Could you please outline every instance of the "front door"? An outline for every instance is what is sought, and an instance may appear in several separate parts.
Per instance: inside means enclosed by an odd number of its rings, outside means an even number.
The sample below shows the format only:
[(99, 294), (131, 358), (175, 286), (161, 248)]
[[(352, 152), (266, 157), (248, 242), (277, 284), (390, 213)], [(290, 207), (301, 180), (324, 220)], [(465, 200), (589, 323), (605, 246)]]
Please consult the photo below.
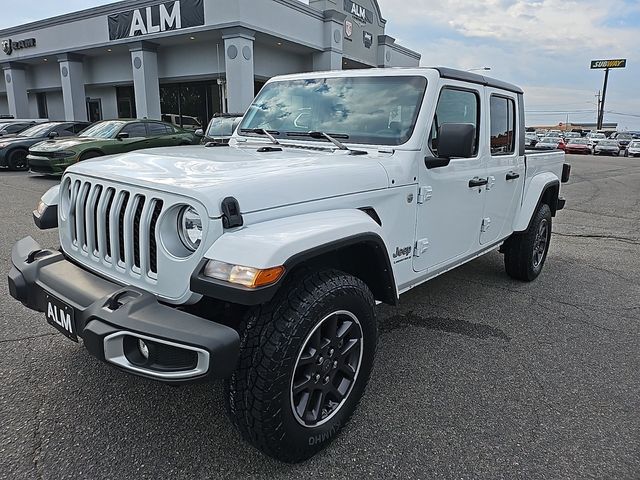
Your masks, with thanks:
[(508, 92), (487, 88), (486, 95), (486, 103), (489, 107), (490, 141), (490, 157), (487, 162), (488, 183), (486, 188), (485, 203), (480, 240), (481, 245), (489, 245), (511, 234), (512, 223), (522, 192), (525, 174), (524, 157), (519, 154), (518, 136), (519, 120), (517, 116), (517, 96)]
[(486, 178), (486, 166), (481, 153), (485, 148), (481, 131), (481, 110), (483, 87), (477, 89), (469, 88), (467, 84), (452, 81), (442, 88), (432, 125), (429, 143), (425, 150), (427, 158), (437, 158), (438, 128), (445, 123), (470, 123), (476, 125), (476, 136), (475, 157), (466, 159), (452, 159), (448, 166), (428, 169), (426, 165), (420, 165), (419, 181), (420, 189), (418, 200), (416, 236), (417, 240), (414, 259), (414, 268), (416, 272), (445, 270), (448, 265), (478, 250), (484, 198), (484, 187), (470, 187), (470, 180)]

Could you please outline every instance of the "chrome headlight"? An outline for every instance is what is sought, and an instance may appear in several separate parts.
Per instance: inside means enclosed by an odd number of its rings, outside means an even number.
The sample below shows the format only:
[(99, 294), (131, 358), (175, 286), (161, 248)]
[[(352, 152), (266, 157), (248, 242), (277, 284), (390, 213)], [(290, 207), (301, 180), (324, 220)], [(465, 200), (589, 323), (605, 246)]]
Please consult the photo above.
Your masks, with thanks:
[(195, 252), (201, 243), (202, 242), (203, 230), (202, 219), (196, 210), (193, 207), (187, 206), (180, 211), (178, 218), (178, 230), (181, 241), (189, 250)]

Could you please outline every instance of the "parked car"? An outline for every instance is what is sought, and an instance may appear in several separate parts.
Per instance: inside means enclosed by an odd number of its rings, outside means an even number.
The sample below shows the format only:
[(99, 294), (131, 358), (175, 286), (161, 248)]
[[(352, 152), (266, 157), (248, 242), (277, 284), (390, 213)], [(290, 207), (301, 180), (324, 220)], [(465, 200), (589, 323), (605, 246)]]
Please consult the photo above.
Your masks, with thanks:
[(574, 139), (581, 138), (581, 137), (580, 133), (576, 132), (564, 132), (562, 135), (565, 141), (565, 143), (568, 143), (569, 140)]
[(640, 157), (640, 140), (633, 140), (628, 146), (626, 150), (625, 151), (625, 157)]
[(182, 116), (175, 114), (162, 114), (161, 118), (163, 122), (171, 123), (175, 126), (182, 128), (186, 130), (192, 130), (194, 131), (202, 128), (201, 122), (195, 117), (182, 115)]
[[(453, 69), (411, 69), (344, 71), (291, 75), (268, 80), (226, 148), (170, 148), (117, 155), (75, 164), (67, 170), (60, 185), (45, 193), (33, 216), (41, 228), (58, 228), (60, 249), (45, 249), (29, 236), (13, 245), (8, 292), (29, 308), (44, 313), (48, 323), (71, 340), (83, 339), (83, 346), (96, 358), (129, 373), (175, 385), (226, 379), (224, 393), (227, 411), (245, 440), (280, 461), (302, 462), (326, 447), (354, 414), (373, 370), (379, 331), (376, 303), (398, 304), (399, 295), (479, 256), (500, 249), (508, 276), (527, 283), (541, 275), (552, 238), (552, 218), (565, 207), (561, 184), (569, 180), (570, 168), (563, 152), (525, 153), (523, 127), (507, 119), (524, 117), (522, 89), (514, 85)], [(313, 106), (302, 126), (295, 115), (300, 105)], [(73, 362), (86, 362), (86, 356), (73, 356)], [(120, 395), (137, 394), (124, 388)]]
[(0, 122), (0, 137), (19, 133), (36, 124), (30, 121), (10, 121), (8, 122)]
[(205, 144), (210, 142), (228, 144), (231, 137), (242, 120), (243, 114), (217, 114), (210, 122), (205, 131), (201, 130), (196, 131), (196, 134), (201, 136), (201, 143)]
[(555, 149), (564, 150), (565, 148), (565, 144), (563, 138), (559, 137), (548, 136), (543, 138), (536, 144), (535, 149), (538, 150), (557, 150)]
[(618, 156), (620, 152), (620, 148), (616, 140), (605, 139), (607, 140), (600, 140), (597, 144), (594, 149), (594, 155), (613, 155)]
[(525, 147), (531, 149), (535, 148), (535, 147), (538, 142), (538, 138), (536, 134), (534, 133), (527, 133), (525, 136)]
[(147, 148), (197, 144), (199, 139), (194, 133), (164, 122), (149, 120), (109, 120), (95, 123), (81, 133), (78, 137), (67, 139), (56, 139), (39, 143), (33, 146), (29, 151), (28, 159), (31, 172), (52, 175), (61, 175), (67, 167), (77, 162), (97, 157)]
[(0, 138), (0, 166), (7, 167), (12, 170), (28, 170), (28, 162), (27, 157), (29, 148), (47, 138), (51, 139), (59, 137), (65, 137), (74, 136), (88, 126), (89, 122), (49, 122), (32, 126), (18, 134), (6, 135)]
[(618, 133), (611, 137), (617, 141), (620, 148), (620, 150), (626, 150), (626, 149), (629, 144), (633, 139), (633, 135), (629, 133), (623, 132), (622, 133)]
[(607, 138), (605, 134), (603, 133), (590, 133), (587, 138), (588, 137), (593, 148), (594, 147), (602, 140), (606, 140)]
[(574, 138), (569, 140), (565, 147), (565, 152), (569, 154), (592, 154), (593, 150), (588, 139), (580, 138)]

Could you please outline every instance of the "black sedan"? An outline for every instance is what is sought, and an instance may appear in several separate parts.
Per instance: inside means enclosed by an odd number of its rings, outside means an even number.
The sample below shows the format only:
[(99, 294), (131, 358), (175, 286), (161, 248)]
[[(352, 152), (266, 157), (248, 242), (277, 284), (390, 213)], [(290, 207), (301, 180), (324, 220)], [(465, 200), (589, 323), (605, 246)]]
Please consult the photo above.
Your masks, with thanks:
[(49, 122), (47, 123), (35, 125), (15, 135), (6, 135), (0, 138), (0, 167), (7, 167), (11, 170), (28, 170), (28, 165), (27, 156), (29, 148), (33, 145), (44, 140), (60, 137), (73, 136), (77, 134), (88, 126), (89, 122)]

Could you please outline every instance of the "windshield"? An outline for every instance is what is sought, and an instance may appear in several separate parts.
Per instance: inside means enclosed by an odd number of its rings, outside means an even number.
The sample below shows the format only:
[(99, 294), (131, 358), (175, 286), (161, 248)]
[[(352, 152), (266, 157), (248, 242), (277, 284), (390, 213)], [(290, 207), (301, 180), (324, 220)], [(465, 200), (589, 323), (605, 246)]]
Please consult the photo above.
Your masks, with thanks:
[(233, 133), (236, 127), (240, 121), (242, 117), (223, 117), (221, 118), (215, 118), (212, 120), (206, 133), (207, 136), (212, 137), (230, 137)]
[(310, 132), (322, 132), (337, 136), (348, 143), (387, 145), (399, 145), (408, 141), (413, 132), (415, 123), (426, 88), (426, 78), (417, 76), (321, 78), (274, 82), (266, 85), (250, 107), (241, 124), (241, 129), (266, 129), (276, 137), (285, 138)]
[(29, 128), (18, 134), (18, 136), (23, 137), (37, 137), (44, 136), (55, 124), (40, 124)]
[(616, 137), (616, 139), (623, 140), (629, 140), (633, 138), (632, 135), (628, 134), (618, 134)]
[(629, 147), (636, 148), (640, 148), (640, 141), (632, 141), (629, 146)]
[(544, 137), (540, 143), (547, 143), (556, 144), (559, 142), (559, 138), (555, 137), (546, 137), (545, 139)]
[(126, 122), (120, 121), (107, 121), (94, 124), (81, 132), (80, 137), (100, 138), (107, 139), (114, 138), (116, 134)]
[(590, 137), (592, 138), (599, 139), (603, 139), (607, 137), (603, 134), (594, 134)]
[(570, 142), (570, 144), (579, 145), (588, 145), (588, 140), (584, 139), (572, 139)]
[(599, 145), (604, 146), (613, 146), (617, 147), (618, 145), (616, 141), (606, 140), (601, 142), (600, 141)]

